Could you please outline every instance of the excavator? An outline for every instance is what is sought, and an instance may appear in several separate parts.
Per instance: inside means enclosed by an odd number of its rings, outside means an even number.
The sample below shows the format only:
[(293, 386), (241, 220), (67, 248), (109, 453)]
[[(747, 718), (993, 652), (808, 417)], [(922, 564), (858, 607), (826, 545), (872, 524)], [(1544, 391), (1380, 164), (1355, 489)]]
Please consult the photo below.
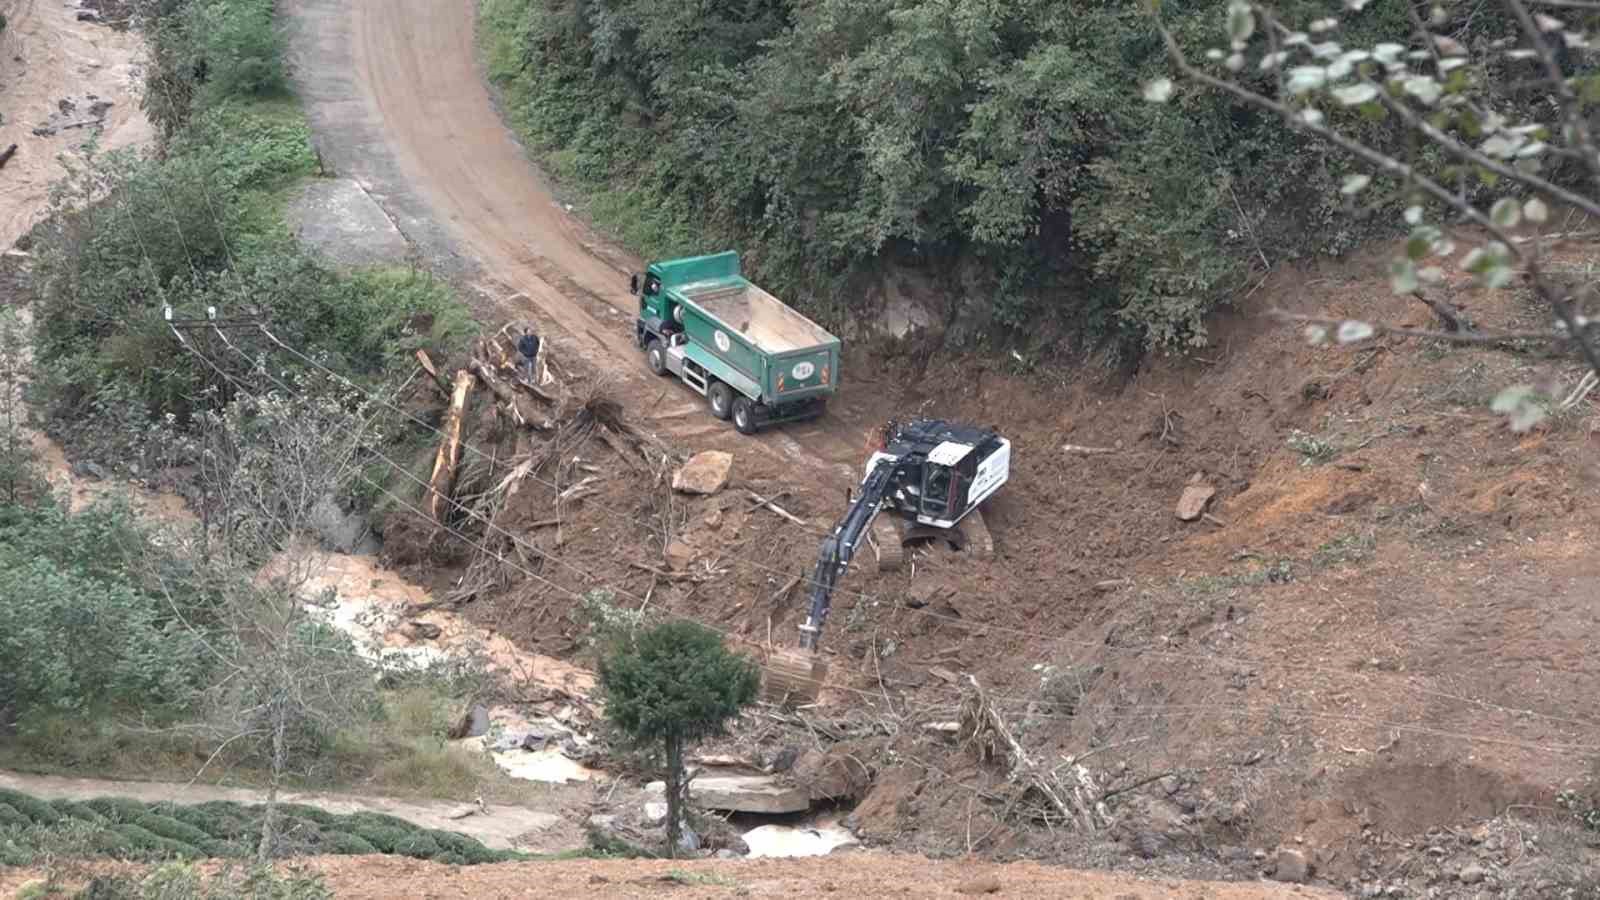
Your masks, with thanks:
[(994, 430), (933, 419), (917, 419), (902, 423), (890, 422), (882, 431), (865, 467), (865, 474), (845, 513), (822, 543), (811, 579), (807, 617), (800, 626), (799, 651), (783, 650), (772, 653), (765, 693), (768, 698), (815, 700), (826, 677), (826, 665), (818, 653), (821, 635), (836, 587), (880, 512), (888, 510), (906, 520), (918, 534), (950, 532), (1008, 481), (1011, 443)]

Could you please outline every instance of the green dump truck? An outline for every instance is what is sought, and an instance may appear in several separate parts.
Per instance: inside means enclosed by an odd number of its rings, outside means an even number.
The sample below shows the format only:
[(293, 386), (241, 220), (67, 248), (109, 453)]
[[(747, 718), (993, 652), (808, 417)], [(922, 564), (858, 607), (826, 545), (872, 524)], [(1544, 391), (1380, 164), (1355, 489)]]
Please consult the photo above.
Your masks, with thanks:
[(732, 419), (739, 432), (750, 435), (769, 424), (814, 418), (822, 414), (839, 381), (840, 340), (742, 276), (738, 254), (730, 252), (650, 263), (644, 276), (632, 275), (629, 292), (640, 297), (635, 338), (656, 375), (675, 375), (707, 399), (711, 413), (719, 419)]

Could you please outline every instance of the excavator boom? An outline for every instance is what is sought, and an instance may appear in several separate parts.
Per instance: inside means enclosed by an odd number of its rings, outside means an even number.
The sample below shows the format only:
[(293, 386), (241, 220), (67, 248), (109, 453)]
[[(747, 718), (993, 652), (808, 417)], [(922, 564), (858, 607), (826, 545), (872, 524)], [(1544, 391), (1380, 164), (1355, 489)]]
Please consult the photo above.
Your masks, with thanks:
[(887, 492), (901, 463), (897, 458), (883, 457), (876, 462), (861, 486), (861, 490), (831, 534), (824, 539), (810, 584), (810, 600), (807, 620), (800, 627), (802, 649), (814, 651), (831, 604), (831, 596), (839, 579), (847, 569), (858, 545), (881, 509)]

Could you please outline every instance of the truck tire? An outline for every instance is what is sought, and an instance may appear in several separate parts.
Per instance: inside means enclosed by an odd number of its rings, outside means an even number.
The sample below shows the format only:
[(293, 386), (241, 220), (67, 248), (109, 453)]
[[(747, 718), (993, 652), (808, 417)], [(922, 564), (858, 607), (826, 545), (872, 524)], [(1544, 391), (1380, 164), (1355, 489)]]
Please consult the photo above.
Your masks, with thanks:
[(733, 398), (733, 392), (728, 385), (722, 382), (714, 382), (708, 387), (707, 398), (711, 414), (721, 420), (726, 420), (730, 417)]
[(659, 340), (652, 338), (647, 342), (646, 353), (648, 365), (656, 375), (661, 376), (668, 374), (668, 370), (665, 361), (664, 351)]
[(737, 430), (743, 435), (753, 435), (759, 430), (756, 423), (755, 406), (749, 399), (743, 396), (739, 396), (734, 399), (732, 407), (732, 419)]

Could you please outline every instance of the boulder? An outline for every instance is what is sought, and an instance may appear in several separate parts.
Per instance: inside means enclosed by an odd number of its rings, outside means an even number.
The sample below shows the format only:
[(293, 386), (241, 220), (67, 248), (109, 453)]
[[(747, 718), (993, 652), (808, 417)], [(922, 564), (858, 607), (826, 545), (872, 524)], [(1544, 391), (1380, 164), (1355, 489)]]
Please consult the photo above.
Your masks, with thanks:
[[(691, 780), (689, 787), (689, 800), (698, 807), (723, 811), (769, 814), (780, 814), (805, 811), (811, 807), (810, 795), (805, 788), (769, 776), (749, 775), (720, 776), (698, 775)], [(647, 793), (664, 793), (665, 785), (661, 782), (652, 782), (645, 787)]]
[(794, 780), (804, 786), (811, 801), (835, 800), (858, 801), (871, 785), (871, 773), (859, 760), (864, 754), (857, 755), (855, 746), (838, 745), (827, 753), (816, 750), (809, 750), (796, 761), (791, 774)]
[(1203, 482), (1201, 474), (1197, 473), (1190, 479), (1179, 499), (1175, 512), (1177, 518), (1183, 521), (1193, 521), (1199, 519), (1204, 513), (1207, 506), (1216, 493), (1216, 488), (1212, 485)]
[(1304, 883), (1310, 875), (1310, 864), (1305, 854), (1298, 849), (1290, 848), (1283, 848), (1278, 851), (1274, 868), (1274, 878), (1279, 881), (1294, 883)]
[(674, 490), (689, 494), (712, 495), (723, 489), (728, 484), (733, 460), (732, 454), (721, 451), (704, 451), (693, 456), (674, 475), (672, 486)]

